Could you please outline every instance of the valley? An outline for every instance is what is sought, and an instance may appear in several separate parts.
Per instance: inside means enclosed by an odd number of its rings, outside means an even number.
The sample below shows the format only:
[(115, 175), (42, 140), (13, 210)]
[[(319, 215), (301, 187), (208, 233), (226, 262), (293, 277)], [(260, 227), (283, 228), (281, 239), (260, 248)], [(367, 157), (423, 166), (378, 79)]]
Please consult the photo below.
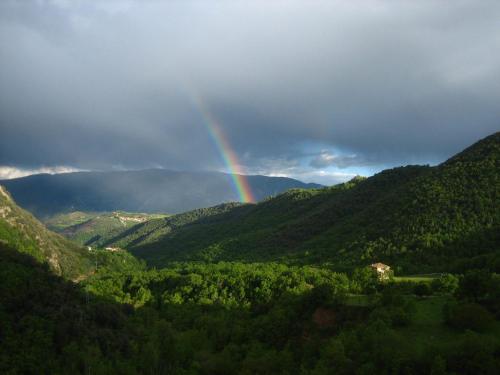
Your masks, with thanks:
[(175, 1), (102, 0), (0, 0), (0, 375), (498, 375), (500, 361), (500, 1), (195, 0)]
[(500, 242), (499, 238), (500, 132), (482, 140), (438, 166), (408, 166), (384, 171), (368, 178), (357, 177), (346, 183), (318, 189), (293, 189), (256, 203), (226, 203), (176, 214), (113, 212), (62, 212), (44, 219), (44, 225), (17, 204), (5, 187), (0, 189), (0, 274), (3, 280), (0, 295), (4, 332), (0, 342), (0, 371), (7, 373), (13, 368), (18, 373), (107, 373), (296, 374), (362, 373), (494, 373), (500, 362)]
[(164, 266), (173, 261), (278, 261), (290, 264), (315, 264), (345, 272), (373, 261), (382, 261), (395, 266), (399, 273), (461, 272), (471, 264), (490, 264), (493, 270), (498, 271), (498, 253), (500, 212), (498, 202), (500, 183), (499, 177), (500, 133), (488, 137), (436, 167), (420, 166), (408, 166), (383, 171), (369, 178), (355, 178), (346, 183), (320, 189), (292, 189), (275, 197), (253, 204), (229, 204), (148, 220), (107, 235), (101, 243), (126, 249), (155, 266)]

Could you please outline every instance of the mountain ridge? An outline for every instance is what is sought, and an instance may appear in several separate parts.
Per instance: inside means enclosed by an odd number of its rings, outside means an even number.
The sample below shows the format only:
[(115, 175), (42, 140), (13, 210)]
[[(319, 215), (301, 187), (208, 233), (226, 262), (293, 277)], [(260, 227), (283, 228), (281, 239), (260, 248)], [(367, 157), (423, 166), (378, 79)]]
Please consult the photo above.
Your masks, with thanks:
[[(51, 216), (58, 213), (77, 211), (109, 212), (118, 210), (132, 212), (159, 213), (179, 213), (203, 207), (210, 207), (221, 203), (240, 200), (234, 188), (231, 175), (218, 172), (186, 172), (157, 169), (134, 171), (92, 172), (77, 172), (53, 175), (43, 174), (1, 181), (20, 205), (40, 218)], [(308, 188), (317, 188), (323, 185), (306, 183), (290, 178), (254, 175), (246, 177), (254, 196), (258, 201), (295, 187)]]

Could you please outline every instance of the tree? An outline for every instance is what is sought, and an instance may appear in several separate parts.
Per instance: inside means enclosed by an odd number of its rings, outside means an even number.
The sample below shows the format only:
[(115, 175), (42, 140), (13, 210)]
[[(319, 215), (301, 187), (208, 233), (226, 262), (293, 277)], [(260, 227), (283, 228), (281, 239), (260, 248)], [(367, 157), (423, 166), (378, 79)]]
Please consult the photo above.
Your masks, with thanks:
[(360, 293), (364, 293), (371, 294), (376, 292), (378, 288), (379, 284), (379, 280), (377, 275), (371, 267), (364, 267), (362, 268), (358, 268), (354, 270), (352, 277), (353, 288), (356, 292)]
[(443, 274), (438, 278), (434, 279), (431, 284), (433, 291), (440, 293), (448, 293), (453, 294), (457, 290), (459, 283), (459, 279), (456, 275), (448, 274)]

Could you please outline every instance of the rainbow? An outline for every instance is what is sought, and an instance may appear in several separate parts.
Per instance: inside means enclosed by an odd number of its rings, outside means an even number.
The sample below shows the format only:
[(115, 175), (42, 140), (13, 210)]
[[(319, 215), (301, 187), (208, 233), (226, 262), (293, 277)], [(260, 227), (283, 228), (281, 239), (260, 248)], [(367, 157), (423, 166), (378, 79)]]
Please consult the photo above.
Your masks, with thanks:
[(222, 158), (226, 167), (230, 174), (239, 198), (240, 202), (247, 203), (255, 202), (255, 200), (246, 175), (243, 174), (238, 158), (236, 154), (222, 130), (217, 120), (208, 108), (199, 95), (190, 90), (190, 97), (202, 117), (204, 126)]

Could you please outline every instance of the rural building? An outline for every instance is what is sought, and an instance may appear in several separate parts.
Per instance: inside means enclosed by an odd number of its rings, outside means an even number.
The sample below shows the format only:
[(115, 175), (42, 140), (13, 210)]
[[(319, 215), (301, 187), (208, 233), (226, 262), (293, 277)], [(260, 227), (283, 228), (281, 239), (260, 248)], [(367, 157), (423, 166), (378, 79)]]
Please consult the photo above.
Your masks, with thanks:
[(384, 280), (389, 278), (391, 269), (388, 265), (379, 262), (377, 263), (371, 264), (371, 268), (376, 272), (380, 280)]

